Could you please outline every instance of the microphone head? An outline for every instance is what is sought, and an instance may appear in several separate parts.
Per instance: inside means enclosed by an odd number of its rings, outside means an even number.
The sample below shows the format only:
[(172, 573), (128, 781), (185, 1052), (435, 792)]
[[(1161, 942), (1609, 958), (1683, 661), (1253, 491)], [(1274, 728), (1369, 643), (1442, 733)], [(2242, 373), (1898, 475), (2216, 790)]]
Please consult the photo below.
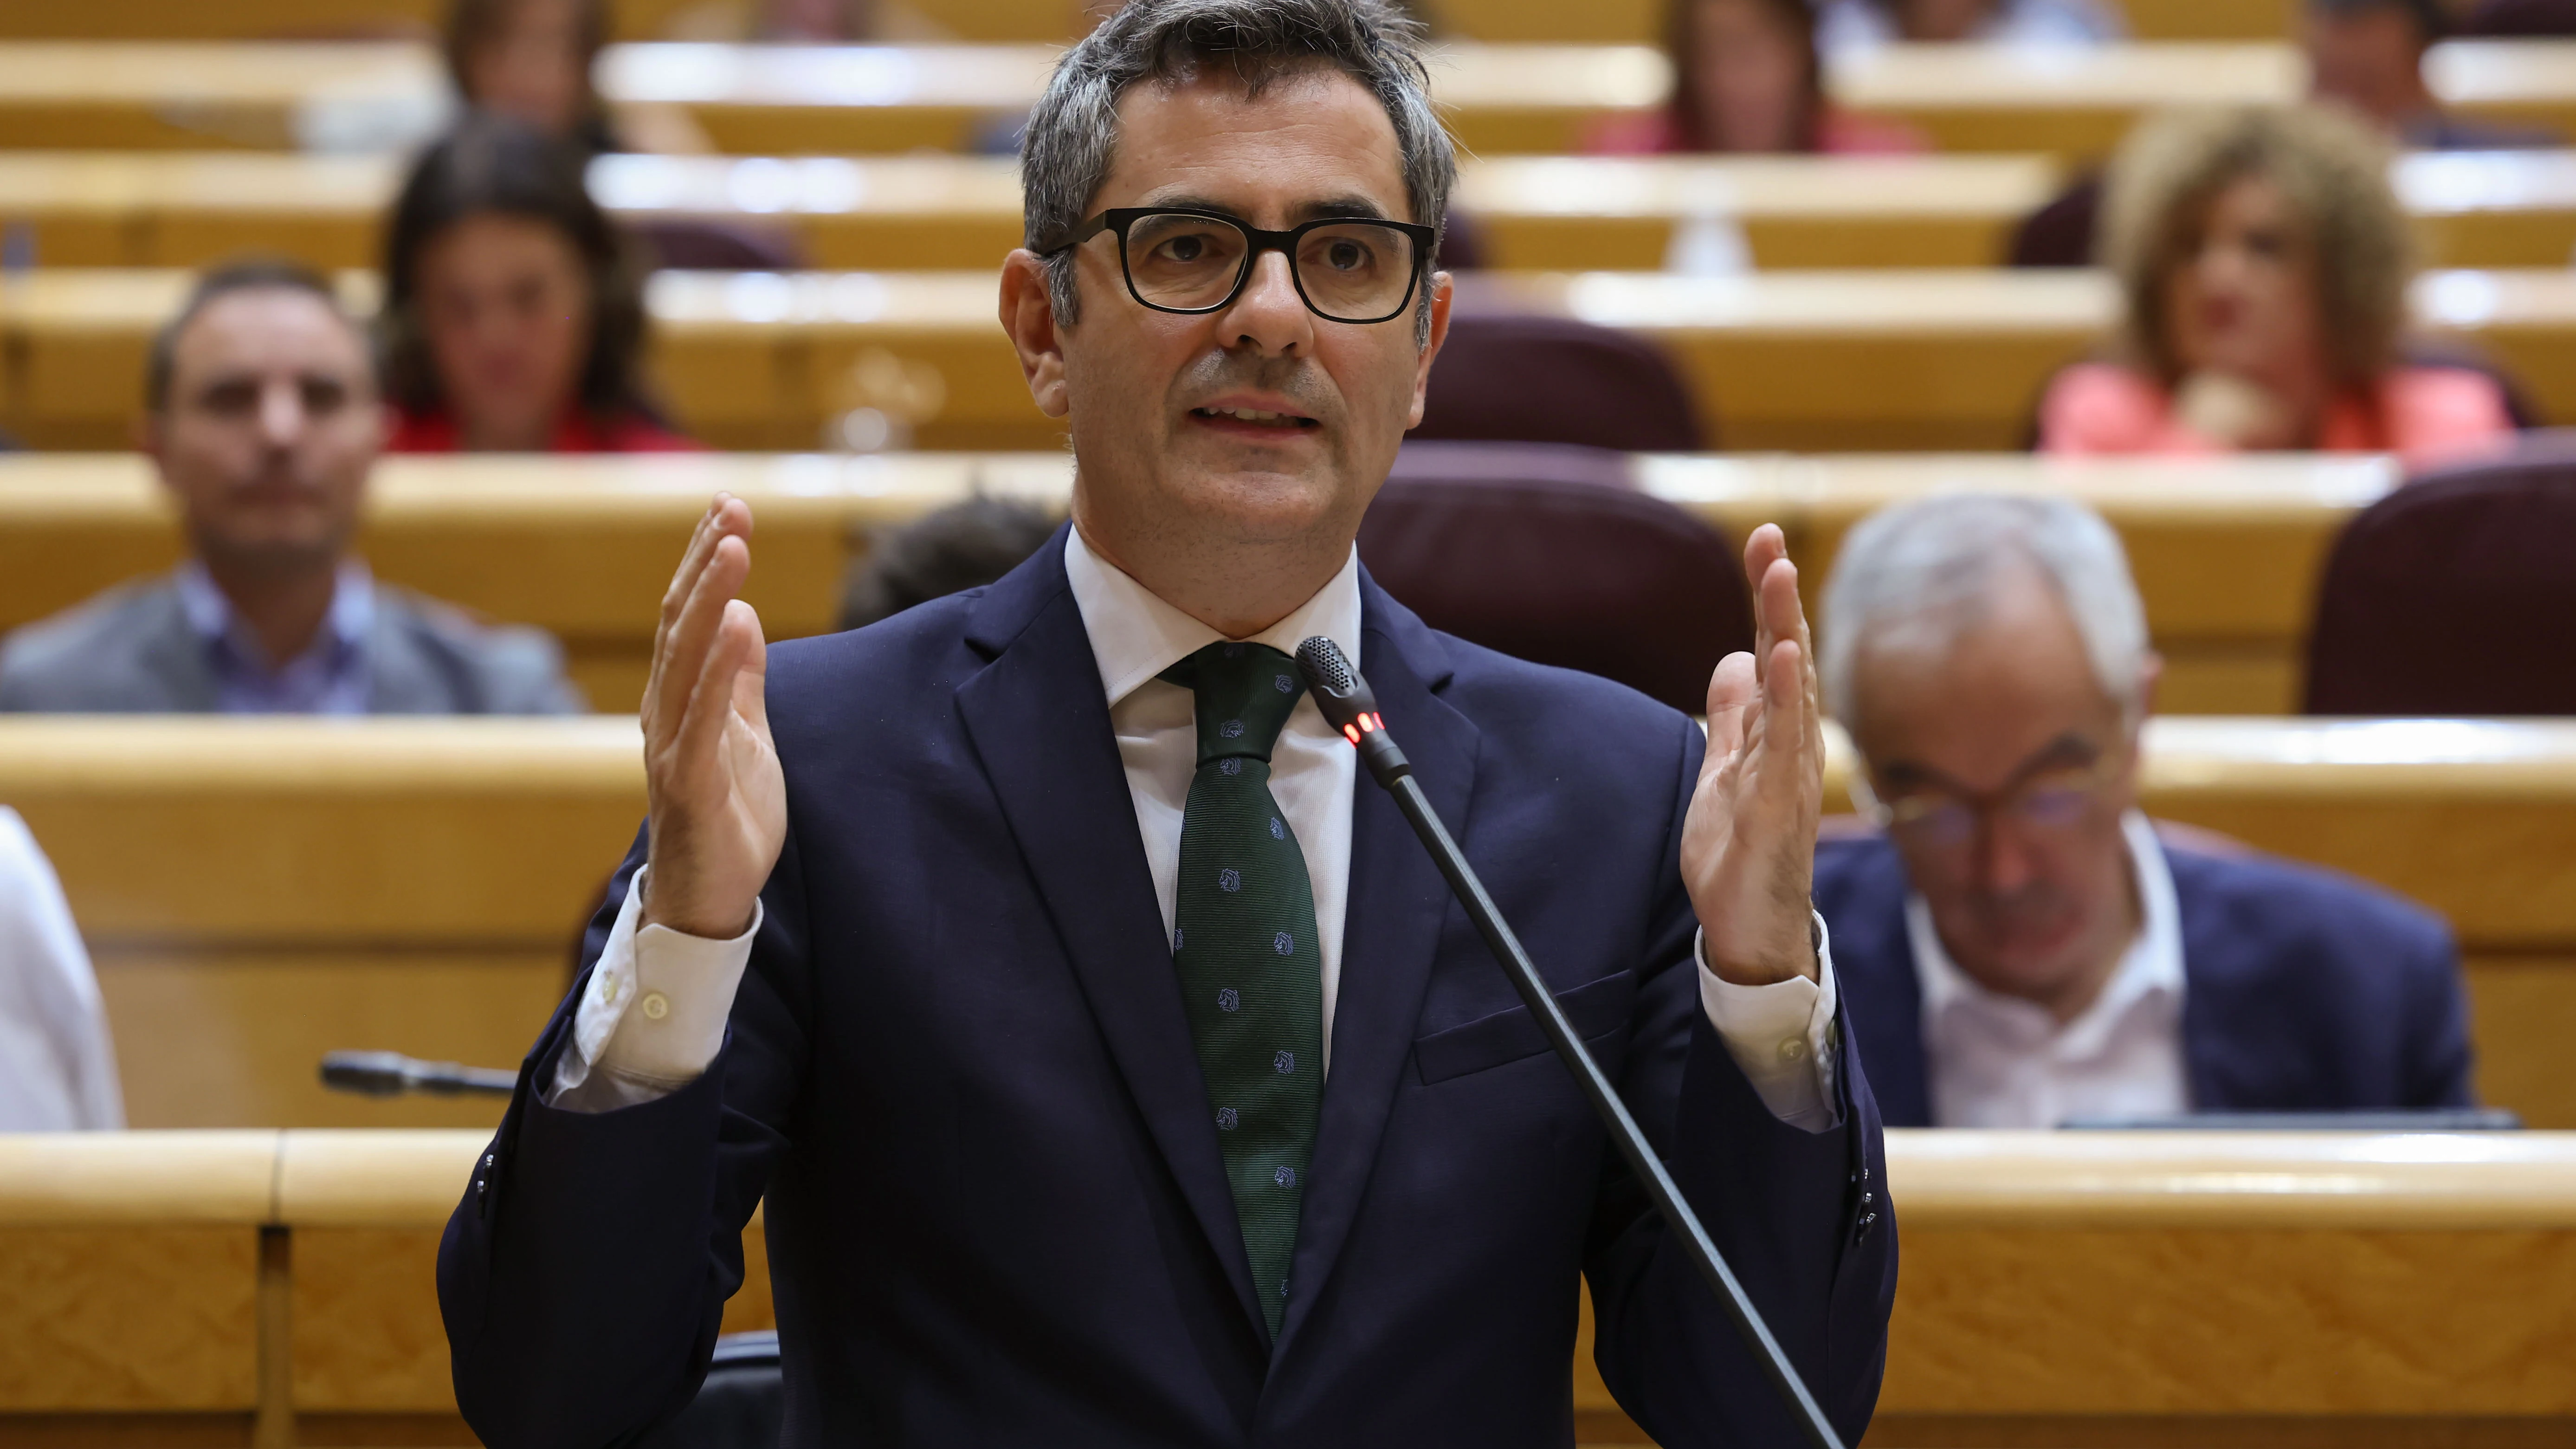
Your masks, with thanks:
[(1297, 647), (1296, 660), (1310, 690), (1325, 718), (1335, 729), (1347, 732), (1360, 728), (1363, 716), (1375, 717), (1377, 706), (1364, 679), (1333, 640), (1321, 635), (1308, 638)]
[(408, 1086), (408, 1059), (396, 1053), (368, 1051), (337, 1051), (325, 1054), (320, 1069), (321, 1082), (329, 1089), (378, 1097), (402, 1096)]

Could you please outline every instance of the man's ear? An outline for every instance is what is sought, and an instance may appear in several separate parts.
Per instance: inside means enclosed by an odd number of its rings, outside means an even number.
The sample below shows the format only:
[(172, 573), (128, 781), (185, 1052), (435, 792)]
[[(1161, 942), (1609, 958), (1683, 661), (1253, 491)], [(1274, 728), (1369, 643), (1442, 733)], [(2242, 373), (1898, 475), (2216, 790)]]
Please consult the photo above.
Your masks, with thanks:
[(2141, 722), (2155, 714), (2158, 691), (2165, 663), (2159, 654), (2151, 649), (2141, 653), (2137, 691), (2137, 719)]
[(1431, 274), (1430, 328), (1427, 339), (1420, 353), (1406, 426), (1408, 430), (1420, 424), (1425, 412), (1428, 377), (1438, 354), (1445, 341), (1453, 296), (1453, 282), (1450, 272), (1441, 271)]
[(1016, 351), (1031, 395), (1042, 413), (1054, 419), (1067, 416), (1070, 404), (1061, 334), (1057, 326), (1050, 297), (1047, 266), (1041, 258), (1027, 249), (1016, 249), (1007, 257), (1000, 279), (999, 318)]

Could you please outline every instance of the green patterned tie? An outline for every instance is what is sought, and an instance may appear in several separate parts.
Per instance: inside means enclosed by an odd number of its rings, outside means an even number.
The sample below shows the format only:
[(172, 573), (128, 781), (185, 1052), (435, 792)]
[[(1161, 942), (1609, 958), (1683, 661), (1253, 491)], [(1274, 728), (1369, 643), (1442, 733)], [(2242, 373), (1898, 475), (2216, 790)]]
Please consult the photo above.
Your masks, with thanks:
[(1180, 848), (1173, 954), (1255, 1285), (1274, 1336), (1282, 1324), (1303, 1189), (1316, 1133), (1322, 1081), (1321, 967), (1310, 881), (1300, 846), (1269, 786), (1271, 749), (1301, 696), (1290, 656), (1261, 645), (1222, 643), (1206, 646), (1161, 676), (1194, 692), (1198, 765), (1187, 800)]

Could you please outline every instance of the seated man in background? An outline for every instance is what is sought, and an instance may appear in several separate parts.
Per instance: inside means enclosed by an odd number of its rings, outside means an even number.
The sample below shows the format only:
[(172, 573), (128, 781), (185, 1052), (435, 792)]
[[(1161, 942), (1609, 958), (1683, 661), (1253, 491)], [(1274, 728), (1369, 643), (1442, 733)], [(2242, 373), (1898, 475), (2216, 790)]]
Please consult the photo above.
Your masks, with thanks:
[(2152, 827), (2139, 809), (2139, 735), (2159, 670), (2119, 540), (2098, 516), (2069, 499), (1952, 495), (1899, 506), (1865, 519), (1842, 546), (1823, 600), (1820, 668), (1826, 706), (1851, 732), (1882, 833), (1824, 840), (1817, 853), (1814, 900), (1827, 921), (1854, 1031), (1889, 1124), (2041, 1129), (2067, 1121), (2209, 1112), (2435, 1108), (2469, 1105), (2471, 1058), (2456, 950), (2444, 923), (2418, 907), (2348, 878)]
[(209, 273), (153, 343), (140, 442), (178, 506), (192, 555), (172, 576), (128, 584), (0, 641), (0, 711), (516, 714), (577, 712), (582, 706), (551, 639), (529, 628), (484, 628), (450, 608), (375, 581), (350, 551), (368, 475), (384, 440), (386, 424), (366, 338), (320, 277), (293, 264), (249, 262)]
[(2423, 64), (2427, 51), (2453, 28), (2440, 0), (2305, 0), (2304, 37), (2315, 99), (2345, 106), (2384, 131), (2400, 146), (2429, 150), (2475, 150), (2541, 147), (2558, 144), (2548, 132), (2494, 125), (2446, 114), (2424, 79)]
[(871, 530), (866, 557), (848, 572), (837, 624), (843, 630), (862, 628), (930, 600), (996, 582), (1036, 552), (1053, 534), (1059, 518), (1032, 504), (995, 496), (979, 496), (932, 511), (905, 525)]
[(120, 1086), (100, 991), (82, 940), (51, 865), (16, 812), (0, 806), (0, 1132), (112, 1130), (125, 1125)]

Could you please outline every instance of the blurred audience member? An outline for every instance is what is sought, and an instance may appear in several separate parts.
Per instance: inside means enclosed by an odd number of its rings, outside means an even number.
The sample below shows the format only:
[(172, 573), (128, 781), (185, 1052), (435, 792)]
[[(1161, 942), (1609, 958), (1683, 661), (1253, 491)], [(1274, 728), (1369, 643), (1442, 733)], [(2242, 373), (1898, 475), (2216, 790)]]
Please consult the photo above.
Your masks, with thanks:
[(594, 87), (594, 67), (610, 33), (608, 0), (453, 0), (445, 41), (446, 60), (459, 95), (474, 109), (511, 117), (577, 149), (584, 157), (617, 150), (702, 153), (716, 149), (685, 111), (666, 105), (619, 106), (613, 115)]
[(2402, 147), (2432, 150), (2474, 150), (2550, 146), (2558, 139), (2544, 131), (2498, 126), (2446, 114), (2428, 87), (2422, 70), (2426, 51), (2446, 34), (2450, 22), (2438, 0), (2306, 0), (2305, 41), (2315, 99), (2345, 106), (2375, 125)]
[(1666, 108), (1640, 115), (1608, 117), (1587, 136), (1584, 148), (1594, 154), (1735, 153), (1904, 153), (1930, 149), (1923, 135), (1899, 123), (1864, 118), (1835, 109), (1824, 97), (1813, 15), (1805, 0), (1670, 0), (1666, 12), (1666, 47), (1675, 72), (1672, 99)]
[(1828, 58), (1842, 58), (1895, 42), (1978, 42), (2020, 45), (2090, 45), (2120, 40), (2126, 32), (2116, 6), (2097, 0), (1820, 0), (1819, 45)]
[(2390, 188), (2388, 153), (2364, 127), (2337, 111), (2310, 107), (2176, 114), (2145, 124), (2123, 145), (2108, 183), (2102, 255), (2121, 286), (2125, 311), (2119, 361), (2078, 365), (2057, 376), (2042, 406), (2041, 447), (2051, 452), (2188, 454), (2243, 450), (2398, 451), (2420, 460), (2500, 441), (2512, 433), (2508, 402), (2495, 378), (2465, 368), (2404, 366), (2398, 353), (2411, 273), (2410, 235)]
[(387, 242), (385, 325), (389, 396), (399, 415), (393, 451), (653, 452), (696, 447), (663, 425), (640, 380), (647, 325), (639, 269), (623, 238), (586, 190), (579, 158), (518, 122), (478, 116), (424, 153), (396, 203)]
[(873, 530), (868, 555), (853, 568), (845, 586), (838, 626), (844, 630), (862, 628), (929, 600), (995, 582), (1037, 551), (1056, 530), (1058, 519), (1031, 504), (990, 496), (980, 496), (933, 511), (906, 525)]
[(152, 345), (140, 442), (178, 506), (192, 556), (173, 576), (126, 585), (0, 641), (0, 710), (109, 713), (184, 712), (354, 714), (563, 713), (581, 709), (552, 640), (532, 629), (480, 627), (452, 609), (374, 580), (349, 550), (385, 425), (365, 337), (320, 277), (291, 263), (242, 263), (208, 274)]
[(51, 865), (16, 812), (0, 806), (0, 1133), (117, 1129), (125, 1125), (120, 1088), (101, 994), (84, 946)]
[(2120, 542), (2098, 515), (2065, 498), (1950, 495), (1898, 506), (1867, 519), (1844, 541), (1823, 599), (1820, 674), (1827, 710), (1850, 730), (1880, 833), (1830, 832), (1819, 848), (1813, 890), (1886, 1124), (2043, 1129), (2073, 1118), (2129, 1118), (2212, 1111), (2391, 1110), (2469, 1105), (2471, 1058), (2456, 950), (2446, 926), (2425, 910), (2356, 881), (2149, 823), (2139, 808), (2140, 735), (2159, 671)]

